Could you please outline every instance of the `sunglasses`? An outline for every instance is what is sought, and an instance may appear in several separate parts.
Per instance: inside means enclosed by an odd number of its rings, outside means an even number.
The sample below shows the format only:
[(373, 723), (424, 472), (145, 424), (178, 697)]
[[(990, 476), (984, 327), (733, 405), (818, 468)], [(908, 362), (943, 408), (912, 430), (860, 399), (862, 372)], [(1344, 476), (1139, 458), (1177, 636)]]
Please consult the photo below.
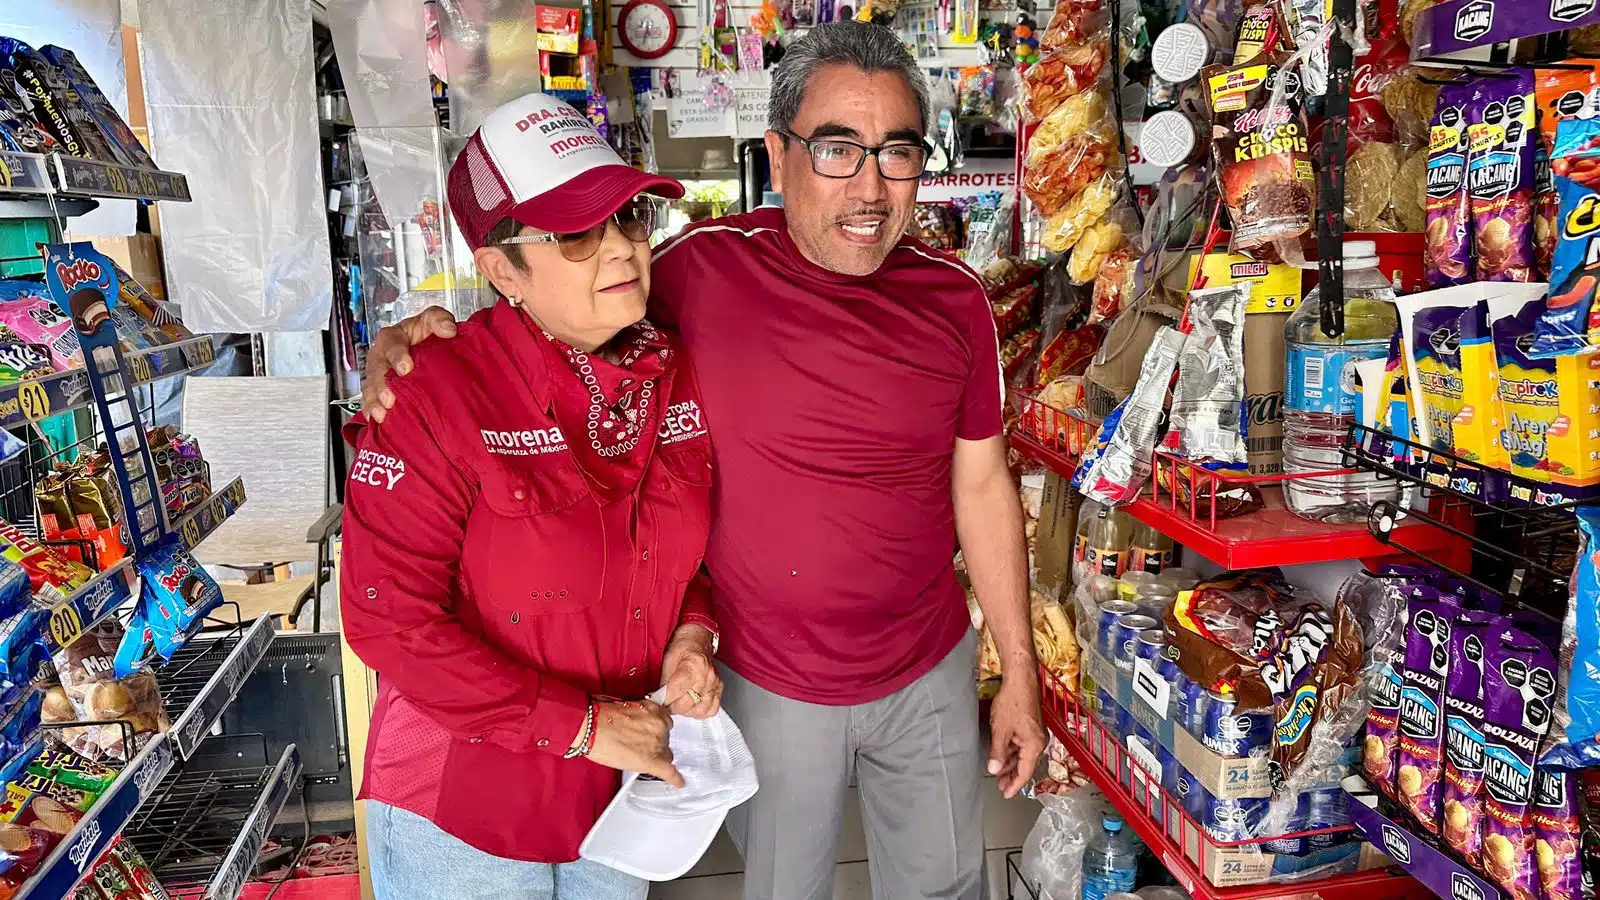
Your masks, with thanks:
[(635, 198), (599, 223), (583, 231), (567, 233), (544, 233), (532, 235), (518, 235), (499, 242), (496, 246), (524, 244), (556, 243), (566, 261), (583, 262), (592, 258), (598, 251), (604, 239), (610, 223), (614, 221), (623, 235), (635, 243), (645, 243), (654, 231), (660, 215), (661, 202), (656, 198), (641, 196)]

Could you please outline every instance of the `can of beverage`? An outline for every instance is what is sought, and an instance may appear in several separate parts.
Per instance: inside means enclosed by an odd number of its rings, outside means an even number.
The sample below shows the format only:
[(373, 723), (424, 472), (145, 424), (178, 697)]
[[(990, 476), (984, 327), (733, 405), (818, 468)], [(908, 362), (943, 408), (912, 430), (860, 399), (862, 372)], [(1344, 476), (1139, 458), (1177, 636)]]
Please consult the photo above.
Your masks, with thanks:
[(1098, 720), (1109, 727), (1115, 725), (1115, 713), (1117, 705), (1112, 694), (1105, 687), (1098, 687), (1096, 693), (1096, 712)]
[(1187, 814), (1199, 823), (1203, 810), (1203, 796), (1206, 792), (1196, 781), (1193, 775), (1180, 766), (1174, 780), (1174, 795)]
[(1230, 842), (1250, 839), (1265, 816), (1270, 802), (1265, 799), (1218, 799), (1202, 788), (1197, 788), (1202, 792), (1201, 813), (1196, 820), (1215, 841)]
[(1184, 677), (1175, 659), (1176, 647), (1167, 646), (1157, 661), (1156, 670), (1159, 677), (1171, 687), (1175, 695), (1177, 686)]
[(1157, 622), (1151, 617), (1136, 613), (1129, 613), (1118, 618), (1115, 629), (1115, 639), (1113, 661), (1118, 670), (1124, 672), (1132, 672), (1139, 632), (1156, 628)]
[(1157, 628), (1152, 628), (1140, 632), (1136, 638), (1135, 654), (1137, 658), (1147, 660), (1154, 668), (1158, 665), (1166, 645), (1164, 630)]
[[(1331, 789), (1311, 792), (1300, 795), (1305, 804), (1301, 828), (1308, 831), (1349, 825), (1349, 813), (1341, 791)], [(1351, 839), (1351, 832), (1329, 832), (1308, 836), (1307, 841), (1307, 850), (1316, 851), (1331, 848)]]
[(1182, 728), (1198, 740), (1202, 738), (1204, 727), (1204, 719), (1210, 695), (1201, 685), (1190, 680), (1180, 672), (1174, 689), (1175, 703), (1175, 725)]
[(1181, 801), (1177, 788), (1180, 766), (1173, 754), (1164, 747), (1158, 745), (1155, 752), (1156, 757), (1161, 767), (1161, 786), (1173, 799)]
[(1097, 629), (1097, 649), (1106, 660), (1114, 660), (1118, 643), (1117, 630), (1117, 623), (1122, 616), (1137, 613), (1137, 607), (1130, 602), (1114, 599), (1101, 604)]
[(1119, 579), (1119, 596), (1125, 600), (1134, 601), (1142, 588), (1148, 588), (1159, 584), (1158, 575), (1141, 571), (1130, 571), (1124, 573)]
[(1162, 583), (1169, 585), (1179, 591), (1192, 589), (1200, 579), (1199, 573), (1192, 569), (1184, 567), (1174, 567), (1163, 570), (1159, 576)]
[(1272, 723), (1270, 714), (1240, 711), (1232, 697), (1209, 691), (1203, 717), (1200, 739), (1207, 748), (1222, 756), (1230, 758), (1245, 758), (1270, 752), (1272, 737)]

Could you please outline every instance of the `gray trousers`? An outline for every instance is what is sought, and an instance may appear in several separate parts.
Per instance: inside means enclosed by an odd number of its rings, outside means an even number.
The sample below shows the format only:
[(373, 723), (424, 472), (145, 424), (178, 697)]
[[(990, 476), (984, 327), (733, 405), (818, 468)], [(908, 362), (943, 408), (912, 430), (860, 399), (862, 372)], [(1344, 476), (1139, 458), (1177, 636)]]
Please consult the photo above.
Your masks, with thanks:
[(826, 706), (789, 699), (765, 690), (720, 666), (725, 688), (723, 704), (738, 725), (755, 758), (761, 788), (751, 801), (729, 813), (728, 832), (745, 859), (744, 900), (831, 900), (842, 817), (850, 778), (856, 778), (866, 833), (874, 900), (981, 900), (984, 888), (982, 760), (974, 682), (976, 638), (971, 632), (937, 667), (910, 685), (882, 699), (854, 706)]

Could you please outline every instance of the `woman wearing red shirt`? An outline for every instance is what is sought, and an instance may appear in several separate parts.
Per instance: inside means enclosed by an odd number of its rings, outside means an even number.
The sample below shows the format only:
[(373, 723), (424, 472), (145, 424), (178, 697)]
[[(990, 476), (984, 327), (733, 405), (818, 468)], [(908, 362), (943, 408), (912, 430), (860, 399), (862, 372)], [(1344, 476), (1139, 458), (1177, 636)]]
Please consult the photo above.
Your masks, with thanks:
[[(452, 167), (447, 184), (452, 212), (498, 302), (462, 324), (456, 340), (427, 342), (412, 351), (418, 376), (390, 379), (389, 388), (401, 402), (378, 423), (353, 421), (350, 440), (358, 449), (347, 493), (341, 590), (344, 628), (351, 646), (380, 676), (362, 787), (374, 888), (382, 900), (428, 896), (605, 900), (644, 897), (645, 882), (577, 857), (580, 843), (618, 788), (620, 770), (641, 771), (681, 785), (666, 742), (670, 712), (705, 717), (719, 709), (721, 686), (711, 662), (717, 637), (700, 566), (708, 533), (711, 456), (694, 377), (674, 338), (644, 322), (654, 204), (644, 193), (681, 197), (680, 184), (627, 168), (583, 116), (552, 97), (534, 93), (489, 115)], [(664, 706), (640, 699), (665, 685)]]

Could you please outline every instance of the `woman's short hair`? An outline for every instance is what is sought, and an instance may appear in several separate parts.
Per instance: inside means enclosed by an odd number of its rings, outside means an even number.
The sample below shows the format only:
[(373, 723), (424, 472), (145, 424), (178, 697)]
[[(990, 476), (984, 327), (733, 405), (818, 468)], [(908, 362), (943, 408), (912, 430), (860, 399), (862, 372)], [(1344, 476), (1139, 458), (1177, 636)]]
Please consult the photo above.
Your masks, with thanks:
[(527, 273), (529, 267), (522, 253), (521, 245), (505, 245), (504, 242), (519, 235), (524, 225), (512, 218), (506, 216), (486, 234), (483, 246), (500, 249), (514, 268), (521, 272)]

